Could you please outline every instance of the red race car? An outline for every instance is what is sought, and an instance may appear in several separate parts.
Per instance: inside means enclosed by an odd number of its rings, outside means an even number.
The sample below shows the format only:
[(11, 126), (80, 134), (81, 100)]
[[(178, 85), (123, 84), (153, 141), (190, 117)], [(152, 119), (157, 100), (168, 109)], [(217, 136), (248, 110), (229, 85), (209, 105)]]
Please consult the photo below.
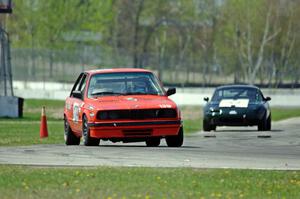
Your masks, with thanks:
[(183, 129), (180, 112), (177, 105), (167, 97), (176, 93), (176, 88), (171, 88), (165, 91), (156, 76), (150, 71), (142, 69), (126, 69), (107, 69), (87, 71), (80, 74), (73, 87), (70, 95), (66, 100), (64, 112), (65, 142), (68, 145), (79, 145), (81, 137), (83, 137), (83, 143), (87, 146), (96, 146), (100, 144), (100, 139), (115, 142), (134, 142), (145, 141), (146, 145), (154, 147), (159, 146), (161, 139), (165, 137), (168, 147), (180, 147), (183, 143)]

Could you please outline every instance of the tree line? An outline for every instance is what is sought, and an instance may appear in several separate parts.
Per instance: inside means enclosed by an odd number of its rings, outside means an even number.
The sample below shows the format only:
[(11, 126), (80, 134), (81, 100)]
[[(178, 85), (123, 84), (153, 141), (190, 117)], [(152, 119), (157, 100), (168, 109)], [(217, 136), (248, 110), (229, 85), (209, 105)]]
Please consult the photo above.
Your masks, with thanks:
[[(13, 14), (7, 19), (7, 28), (10, 34), (13, 49), (23, 48), (30, 52), (34, 52), (44, 49), (50, 50), (47, 55), (49, 75), (58, 62), (54, 52), (63, 50), (71, 52), (80, 49), (80, 46), (93, 47), (93, 52), (100, 57), (109, 58), (109, 62), (104, 59), (99, 60), (97, 65), (112, 67), (127, 66), (149, 68), (156, 71), (162, 80), (177, 83), (201, 83), (205, 85), (221, 82), (230, 83), (258, 83), (276, 87), (284, 83), (299, 84), (300, 68), (299, 63), (300, 44), (299, 35), (300, 1), (295, 0), (156, 0), (29, 0), (14, 0)], [(33, 74), (39, 64), (36, 60), (30, 63), (30, 70)], [(32, 61), (36, 59), (32, 53)]]

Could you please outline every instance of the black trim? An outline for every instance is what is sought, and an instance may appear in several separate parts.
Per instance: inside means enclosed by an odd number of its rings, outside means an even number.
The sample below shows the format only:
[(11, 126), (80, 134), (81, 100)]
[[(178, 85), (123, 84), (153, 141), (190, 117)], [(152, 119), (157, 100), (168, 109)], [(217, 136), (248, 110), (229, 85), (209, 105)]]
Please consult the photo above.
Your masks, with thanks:
[(174, 125), (178, 124), (178, 125), (182, 124), (182, 121), (180, 120), (176, 120), (178, 121), (161, 121), (143, 122), (120, 122), (102, 123), (88, 123), (88, 126), (91, 127), (115, 127), (132, 126), (136, 126), (153, 125)]
[(177, 119), (177, 110), (172, 108), (157, 108), (155, 109), (140, 109), (120, 110), (112, 110), (98, 111), (97, 114), (97, 119), (101, 121), (106, 120), (114, 121), (119, 120), (148, 120), (155, 119), (172, 118)]
[(1, 8), (0, 11), (0, 13), (6, 13), (11, 14), (12, 12), (12, 8)]

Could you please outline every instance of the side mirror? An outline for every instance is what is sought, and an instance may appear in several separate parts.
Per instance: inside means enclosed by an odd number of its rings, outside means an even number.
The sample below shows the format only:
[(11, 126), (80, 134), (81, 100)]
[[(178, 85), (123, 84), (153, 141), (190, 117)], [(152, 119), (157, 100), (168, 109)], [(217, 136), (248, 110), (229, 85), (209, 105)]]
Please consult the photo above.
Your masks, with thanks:
[(167, 96), (168, 96), (172, 95), (176, 93), (176, 88), (169, 88), (167, 91)]
[(204, 101), (208, 102), (209, 100), (209, 98), (208, 97), (204, 97)]
[(77, 98), (82, 99), (82, 95), (81, 91), (73, 91), (72, 94), (73, 97)]
[(271, 99), (271, 97), (267, 97), (266, 96), (265, 101), (270, 101)]

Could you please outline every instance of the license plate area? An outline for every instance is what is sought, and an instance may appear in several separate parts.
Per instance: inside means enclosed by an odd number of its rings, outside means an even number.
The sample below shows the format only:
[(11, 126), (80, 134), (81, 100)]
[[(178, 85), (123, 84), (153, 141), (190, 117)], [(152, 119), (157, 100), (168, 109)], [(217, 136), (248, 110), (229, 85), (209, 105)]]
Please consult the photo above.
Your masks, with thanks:
[(230, 110), (229, 113), (229, 115), (237, 115), (237, 111), (235, 110)]
[(127, 130), (123, 130), (123, 135), (126, 136), (132, 137), (133, 136), (151, 136), (153, 132), (153, 129), (125, 129)]

